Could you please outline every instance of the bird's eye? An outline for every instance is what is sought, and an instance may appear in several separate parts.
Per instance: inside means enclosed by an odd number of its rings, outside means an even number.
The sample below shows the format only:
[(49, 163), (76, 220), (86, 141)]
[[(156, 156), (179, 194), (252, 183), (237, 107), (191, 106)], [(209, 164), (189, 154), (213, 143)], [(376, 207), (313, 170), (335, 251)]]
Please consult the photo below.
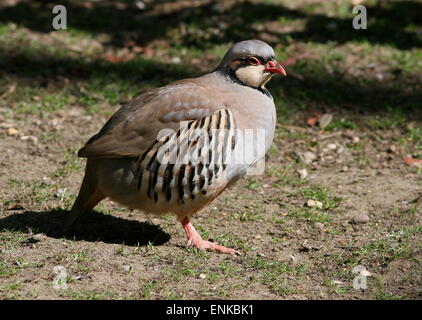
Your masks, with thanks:
[(253, 66), (261, 64), (259, 60), (255, 57), (250, 57), (246, 59), (248, 60), (247, 61), (249, 65), (253, 65)]

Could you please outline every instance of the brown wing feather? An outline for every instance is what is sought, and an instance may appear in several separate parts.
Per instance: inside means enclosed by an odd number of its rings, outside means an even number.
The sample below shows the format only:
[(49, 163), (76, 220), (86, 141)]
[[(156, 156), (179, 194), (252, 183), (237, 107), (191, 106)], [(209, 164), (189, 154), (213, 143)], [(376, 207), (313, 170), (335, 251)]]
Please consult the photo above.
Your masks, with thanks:
[(209, 116), (217, 110), (225, 107), (223, 102), (219, 101), (218, 97), (211, 95), (204, 87), (195, 84), (193, 80), (178, 83), (148, 92), (140, 96), (121, 108), (112, 116), (98, 133), (89, 139), (85, 146), (79, 150), (78, 155), (82, 157), (112, 157), (116, 158), (129, 157), (136, 157), (143, 153), (157, 138), (158, 133), (163, 129), (169, 129), (177, 131), (182, 121), (195, 120)]

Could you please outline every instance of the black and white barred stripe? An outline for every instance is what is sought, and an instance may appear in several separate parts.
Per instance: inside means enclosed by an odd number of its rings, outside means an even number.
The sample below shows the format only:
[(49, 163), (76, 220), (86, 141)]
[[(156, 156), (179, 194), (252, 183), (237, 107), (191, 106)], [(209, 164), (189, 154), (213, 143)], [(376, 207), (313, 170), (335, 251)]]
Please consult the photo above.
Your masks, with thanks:
[[(194, 200), (197, 194), (205, 195), (209, 187), (227, 168), (225, 161), (229, 149), (234, 150), (235, 146), (235, 131), (236, 125), (231, 110), (223, 109), (216, 112), (211, 116), (188, 122), (186, 126), (181, 127), (178, 131), (154, 141), (148, 149), (137, 158), (138, 190), (144, 192), (153, 201), (158, 202), (160, 198), (168, 202), (176, 200), (183, 205), (187, 199)], [(162, 152), (171, 160), (161, 163), (158, 157), (161, 148), (166, 151)], [(180, 163), (174, 161), (183, 159), (189, 151), (189, 156), (194, 156), (195, 159)], [(198, 128), (204, 135), (198, 135)]]

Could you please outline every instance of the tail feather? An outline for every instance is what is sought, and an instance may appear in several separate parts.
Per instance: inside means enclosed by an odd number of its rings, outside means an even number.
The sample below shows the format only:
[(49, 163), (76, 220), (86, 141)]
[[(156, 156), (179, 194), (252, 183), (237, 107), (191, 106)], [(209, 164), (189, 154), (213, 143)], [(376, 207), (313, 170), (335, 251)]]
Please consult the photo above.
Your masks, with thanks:
[(67, 217), (64, 224), (64, 232), (69, 231), (77, 220), (82, 214), (91, 210), (102, 200), (106, 197), (105, 196), (98, 187), (98, 183), (94, 165), (93, 164), (91, 159), (88, 159), (84, 177), (79, 193), (72, 207), (71, 211)]

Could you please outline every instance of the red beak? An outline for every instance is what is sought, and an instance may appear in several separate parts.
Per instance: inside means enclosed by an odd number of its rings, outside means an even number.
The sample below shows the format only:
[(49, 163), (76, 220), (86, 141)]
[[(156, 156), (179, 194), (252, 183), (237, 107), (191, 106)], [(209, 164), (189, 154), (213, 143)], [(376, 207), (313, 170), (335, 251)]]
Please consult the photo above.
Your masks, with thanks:
[(272, 60), (268, 62), (266, 68), (265, 67), (264, 71), (267, 71), (271, 73), (276, 73), (281, 74), (285, 76), (286, 76), (286, 72), (284, 69), (277, 61)]

